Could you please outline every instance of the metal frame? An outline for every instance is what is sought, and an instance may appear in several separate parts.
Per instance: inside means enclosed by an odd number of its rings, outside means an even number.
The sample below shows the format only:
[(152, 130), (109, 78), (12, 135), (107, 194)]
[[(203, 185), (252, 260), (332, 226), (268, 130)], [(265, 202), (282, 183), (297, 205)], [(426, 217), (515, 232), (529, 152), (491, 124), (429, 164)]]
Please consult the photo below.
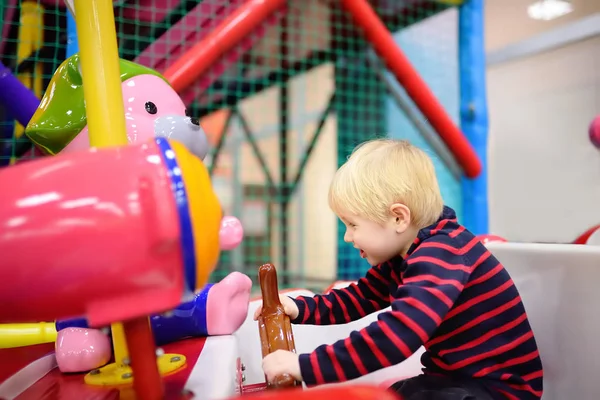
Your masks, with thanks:
[[(287, 142), (287, 130), (288, 118), (280, 116), (280, 123), (286, 123), (285, 135), (279, 132), (280, 157), (279, 162), (280, 182), (276, 183), (271, 172), (268, 167), (265, 157), (261, 151), (256, 140), (256, 135), (249, 126), (245, 117), (237, 105), (233, 106), (226, 120), (213, 153), (209, 171), (212, 175), (215, 169), (229, 132), (233, 119), (237, 118), (246, 141), (250, 144), (253, 154), (260, 166), (271, 196), (279, 200), (280, 211), (282, 216), (287, 216), (290, 200), (298, 188), (304, 174), (305, 168), (317, 144), (329, 115), (333, 112), (336, 101), (336, 94), (332, 93), (327, 105), (320, 115), (315, 130), (307, 147), (302, 156), (295, 176), (291, 180), (287, 175), (287, 169), (289, 168)], [(288, 272), (287, 246), (282, 246), (281, 253), (281, 276), (282, 282), (285, 286), (290, 283), (290, 276)], [(287, 243), (288, 218), (280, 218), (279, 222), (281, 226), (280, 233), (282, 243)], [(282, 101), (280, 105), (280, 113), (287, 108), (287, 101)], [(287, 80), (280, 84), (287, 86)]]
[[(289, 218), (288, 214), (290, 201), (290, 191), (287, 174), (288, 166), (289, 106), (289, 91), (288, 82), (284, 81), (280, 85), (278, 100), (279, 110), (279, 178), (280, 186), (279, 195), (280, 201), (280, 226), (279, 230), (281, 247), (280, 269), (282, 272), (282, 282), (285, 286), (289, 284), (288, 268), (288, 249), (289, 237), (288, 232), (289, 222)], [(287, 31), (289, 19), (287, 11), (282, 17), (280, 24), (279, 53), (280, 69), (283, 70), (285, 66), (285, 60), (289, 53), (288, 33)]]
[[(202, 98), (197, 100), (191, 107), (195, 115), (201, 118), (219, 109), (233, 107), (239, 102), (251, 96), (261, 92), (275, 85), (281, 86), (294, 77), (307, 72), (327, 62), (331, 62), (335, 61), (335, 53), (327, 51), (316, 51), (311, 53), (305, 58), (292, 63), (288, 63), (282, 59), (282, 63), (278, 69), (267, 74), (263, 77), (257, 78), (242, 78), (226, 84), (221, 81), (215, 81), (211, 87), (211, 91), (223, 91), (225, 94), (215, 99), (211, 98), (209, 102)], [(241, 92), (242, 96), (238, 96)]]

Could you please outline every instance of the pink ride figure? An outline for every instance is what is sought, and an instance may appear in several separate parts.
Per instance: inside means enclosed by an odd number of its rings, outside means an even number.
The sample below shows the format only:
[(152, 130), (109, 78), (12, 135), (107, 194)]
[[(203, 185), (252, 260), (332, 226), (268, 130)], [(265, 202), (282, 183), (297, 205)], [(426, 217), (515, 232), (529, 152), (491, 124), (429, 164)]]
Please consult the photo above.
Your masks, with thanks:
[(0, 170), (0, 184), (12, 188), (0, 197), (0, 290), (0, 322), (27, 323), (83, 316), (95, 327), (172, 309), (188, 299), (208, 282), (208, 277), (218, 263), (222, 210), (205, 165), (182, 144), (157, 137), (149, 142), (98, 149), (89, 149), (54, 157), (46, 157)]
[[(155, 137), (162, 137), (180, 142), (193, 154), (203, 160), (208, 152), (208, 140), (197, 119), (189, 115), (184, 103), (165, 78), (156, 71), (138, 64), (120, 59), (122, 88), (128, 140), (130, 144), (147, 141)], [(50, 155), (66, 154), (90, 148), (78, 53), (63, 62), (55, 73), (37, 111), (26, 128), (25, 133), (36, 145)], [(236, 331), (246, 318), (252, 282), (248, 277), (235, 271), (218, 283), (205, 286), (192, 302), (182, 304), (179, 308), (193, 305), (193, 313), (187, 313), (188, 319), (177, 318), (177, 308), (172, 317), (154, 316), (152, 320), (158, 344), (189, 336), (224, 335)], [(98, 330), (88, 329), (85, 320), (70, 320), (57, 323), (59, 330), (56, 345), (56, 356), (59, 367), (63, 372), (87, 371), (104, 365), (110, 357), (111, 348), (108, 335)], [(243, 229), (238, 219), (232, 216), (223, 216), (219, 241), (221, 250), (232, 250), (240, 244), (243, 236)]]
[[(132, 62), (120, 59), (122, 87), (129, 144), (158, 137), (163, 137), (181, 142), (194, 154), (203, 160), (209, 150), (207, 138), (197, 119), (189, 116), (185, 106), (178, 94), (174, 91), (164, 77), (156, 71)], [(26, 128), (25, 132), (32, 142), (52, 156), (62, 152), (72, 152), (90, 147), (78, 53), (63, 62), (56, 71), (40, 103), (39, 107)]]
[(491, 242), (505, 242), (507, 241), (503, 238), (499, 236), (491, 234), (481, 234), (483, 235), (478, 235), (477, 238), (485, 245), (486, 245)]

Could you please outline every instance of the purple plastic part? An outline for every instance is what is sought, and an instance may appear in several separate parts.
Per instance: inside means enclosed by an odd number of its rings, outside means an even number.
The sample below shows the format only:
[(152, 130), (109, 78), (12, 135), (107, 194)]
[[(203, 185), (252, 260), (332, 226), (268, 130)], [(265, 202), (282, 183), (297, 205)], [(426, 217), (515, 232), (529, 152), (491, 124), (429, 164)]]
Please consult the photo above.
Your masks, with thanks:
[(26, 127), (37, 109), (40, 101), (31, 90), (26, 87), (14, 76), (10, 70), (0, 62), (0, 103), (12, 117), (22, 125)]

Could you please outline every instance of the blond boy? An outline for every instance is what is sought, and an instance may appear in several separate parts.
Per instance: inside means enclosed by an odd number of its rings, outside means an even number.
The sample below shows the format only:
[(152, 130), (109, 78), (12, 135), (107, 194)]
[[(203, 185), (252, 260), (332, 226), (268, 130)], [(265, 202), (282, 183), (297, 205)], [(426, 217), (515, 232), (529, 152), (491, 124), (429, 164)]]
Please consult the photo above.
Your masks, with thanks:
[(278, 351), (264, 358), (263, 368), (268, 380), (287, 372), (310, 385), (345, 381), (402, 362), (423, 345), (426, 350), (421, 360), (424, 367), (422, 375), (396, 383), (391, 387), (405, 400), (540, 399), (542, 394), (542, 366), (535, 340), (517, 289), (503, 266), (474, 235), (457, 222), (455, 211), (444, 206), (431, 160), (423, 151), (405, 141), (382, 139), (367, 142), (357, 148), (335, 175), (329, 191), (329, 205), (346, 226), (344, 240), (356, 248), (372, 267), (357, 283), (325, 295), (292, 298), (280, 296), (286, 311), (293, 323), (322, 325), (348, 323), (390, 306), (390, 310), (379, 315), (377, 321), (330, 345), (322, 345), (307, 355)]

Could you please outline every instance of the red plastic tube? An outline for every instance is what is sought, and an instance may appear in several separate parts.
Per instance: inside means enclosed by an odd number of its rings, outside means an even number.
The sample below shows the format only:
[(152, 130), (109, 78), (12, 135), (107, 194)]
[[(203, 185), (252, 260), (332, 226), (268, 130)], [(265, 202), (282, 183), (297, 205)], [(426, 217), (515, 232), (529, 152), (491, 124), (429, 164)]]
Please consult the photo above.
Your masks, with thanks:
[(285, 4), (286, 0), (248, 0), (244, 5), (240, 7), (226, 19), (212, 32), (188, 51), (165, 71), (164, 75), (177, 92), (181, 92), (194, 82), (197, 78), (203, 74), (225, 53), (241, 41), (244, 37), (248, 35), (268, 17)]
[(260, 392), (247, 394), (244, 398), (250, 400), (279, 400), (283, 399), (290, 400), (330, 400), (334, 399), (355, 400), (403, 400), (398, 395), (390, 390), (386, 387), (381, 387), (365, 384), (354, 384), (311, 389), (312, 390), (292, 389), (286, 389), (285, 391), (277, 390), (268, 390)]
[(588, 239), (598, 230), (600, 230), (600, 225), (596, 225), (586, 231), (578, 237), (573, 241), (573, 244), (587, 244)]
[(452, 153), (463, 170), (466, 176), (470, 178), (476, 178), (481, 172), (482, 166), (478, 156), (466, 137), (452, 120), (421, 77), (411, 64), (406, 56), (395, 42), (391, 34), (366, 0), (340, 0), (341, 4), (352, 17), (356, 25), (362, 30), (365, 37), (372, 45), (379, 56), (383, 59), (387, 66), (444, 142)]
[(164, 399), (164, 391), (162, 379), (159, 373), (155, 350), (155, 344), (149, 322), (148, 318), (144, 317), (134, 319), (123, 322), (123, 327), (130, 358), (131, 366), (133, 374), (133, 386), (138, 400), (160, 400)]

